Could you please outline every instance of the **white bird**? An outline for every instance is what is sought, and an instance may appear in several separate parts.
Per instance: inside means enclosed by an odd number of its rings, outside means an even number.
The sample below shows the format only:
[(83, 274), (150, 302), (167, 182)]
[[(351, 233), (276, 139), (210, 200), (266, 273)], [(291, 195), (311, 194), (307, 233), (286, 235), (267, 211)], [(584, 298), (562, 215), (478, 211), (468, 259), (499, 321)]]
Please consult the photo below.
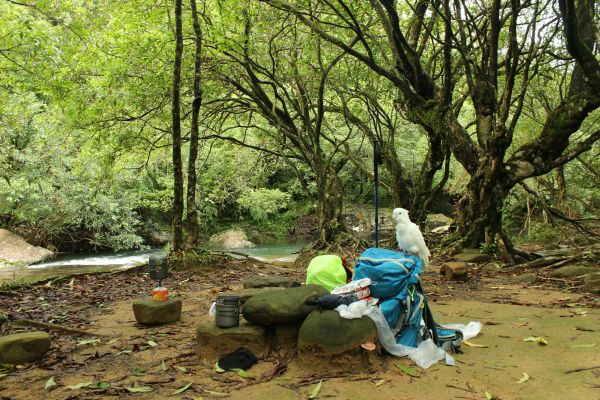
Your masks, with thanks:
[(393, 210), (392, 218), (396, 223), (396, 237), (399, 247), (403, 250), (409, 253), (416, 254), (422, 261), (424, 269), (428, 269), (430, 252), (426, 245), (424, 238), (418, 226), (409, 220), (409, 212), (405, 209), (401, 208), (397, 208)]

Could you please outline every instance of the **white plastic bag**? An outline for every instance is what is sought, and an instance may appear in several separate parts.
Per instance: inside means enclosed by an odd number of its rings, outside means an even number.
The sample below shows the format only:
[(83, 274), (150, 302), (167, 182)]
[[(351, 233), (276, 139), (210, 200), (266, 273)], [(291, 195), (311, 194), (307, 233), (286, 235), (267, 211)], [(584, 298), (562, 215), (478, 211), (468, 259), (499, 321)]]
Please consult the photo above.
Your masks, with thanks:
[(216, 302), (213, 302), (210, 307), (208, 314), (209, 316), (214, 317), (216, 316)]

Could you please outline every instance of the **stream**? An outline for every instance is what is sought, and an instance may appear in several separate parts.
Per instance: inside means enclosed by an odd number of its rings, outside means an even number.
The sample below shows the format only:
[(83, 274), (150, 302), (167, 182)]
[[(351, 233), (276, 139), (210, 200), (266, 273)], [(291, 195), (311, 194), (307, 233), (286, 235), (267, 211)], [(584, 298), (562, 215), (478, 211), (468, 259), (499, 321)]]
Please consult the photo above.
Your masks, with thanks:
[[(8, 266), (0, 267), (0, 284), (27, 283), (73, 274), (82, 274), (103, 272), (122, 271), (148, 263), (149, 255), (160, 254), (163, 250), (159, 248), (142, 250), (117, 252), (104, 252), (89, 254), (72, 254), (59, 256), (49, 262), (42, 263), (21, 267)], [(253, 248), (219, 250), (224, 251), (232, 251), (231, 256), (240, 257), (239, 252), (261, 261), (281, 264), (292, 263), (297, 256), (297, 252), (307, 243), (304, 242), (278, 242), (259, 245)]]

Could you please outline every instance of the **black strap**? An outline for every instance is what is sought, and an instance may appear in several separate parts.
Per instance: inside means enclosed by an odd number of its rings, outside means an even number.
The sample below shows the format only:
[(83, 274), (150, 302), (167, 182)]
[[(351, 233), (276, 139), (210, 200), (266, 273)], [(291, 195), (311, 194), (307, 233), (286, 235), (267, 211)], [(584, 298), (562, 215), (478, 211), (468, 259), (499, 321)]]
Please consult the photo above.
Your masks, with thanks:
[(425, 295), (422, 287), (420, 281), (416, 285), (418, 292), (422, 294), (424, 299), (424, 307), (423, 318), (426, 326), (429, 332), (431, 332), (433, 342), (439, 347), (439, 341), (435, 322), (433, 318), (431, 310), (429, 306)]

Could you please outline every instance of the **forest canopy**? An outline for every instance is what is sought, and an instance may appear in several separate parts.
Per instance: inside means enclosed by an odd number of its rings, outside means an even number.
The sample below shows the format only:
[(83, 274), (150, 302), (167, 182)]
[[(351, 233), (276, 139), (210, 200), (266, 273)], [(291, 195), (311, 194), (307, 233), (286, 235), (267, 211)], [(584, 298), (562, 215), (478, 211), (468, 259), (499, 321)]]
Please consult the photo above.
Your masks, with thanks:
[(597, 218), (599, 206), (600, 72), (599, 4), (593, 0), (388, 1), (270, 0), (222, 1), (165, 1), (1, 0), (0, 5), (0, 191), (0, 225), (25, 235), (33, 242), (65, 251), (94, 247), (118, 249), (139, 247), (151, 231), (172, 229), (173, 250), (198, 247), (210, 235), (232, 225), (248, 224), (277, 237), (289, 234), (299, 217), (314, 215), (317, 246), (323, 246), (352, 231), (345, 220), (348, 206), (371, 204), (374, 180), (373, 143), (381, 145), (380, 198), (383, 206), (407, 208), (413, 220), (423, 221), (427, 213), (440, 211), (440, 202), (451, 206), (457, 229), (448, 244), (472, 247), (504, 245), (512, 255), (518, 235), (542, 236), (560, 229), (545, 222), (567, 221), (590, 235), (584, 223)]

